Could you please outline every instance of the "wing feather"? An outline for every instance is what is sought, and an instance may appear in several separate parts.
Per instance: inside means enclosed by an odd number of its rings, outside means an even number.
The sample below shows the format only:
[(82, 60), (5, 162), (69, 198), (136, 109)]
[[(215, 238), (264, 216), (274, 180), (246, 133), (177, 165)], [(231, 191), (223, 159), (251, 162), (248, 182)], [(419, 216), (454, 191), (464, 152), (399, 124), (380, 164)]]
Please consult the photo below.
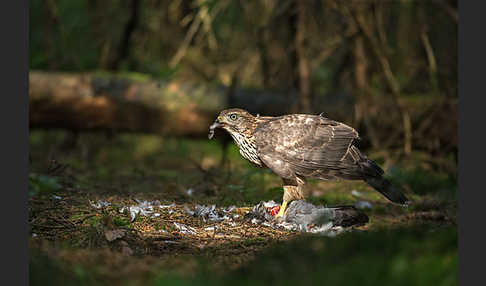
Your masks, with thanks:
[[(267, 161), (272, 160), (282, 160), (286, 166), (290, 166), (294, 173), (302, 176), (321, 177), (332, 176), (332, 170), (339, 170), (343, 166), (342, 162), (352, 143), (359, 135), (353, 128), (341, 123), (321, 116), (298, 114), (293, 114), (274, 118), (263, 123), (255, 130), (254, 134), (256, 141), (257, 149), (261, 157), (265, 157)], [(271, 162), (268, 163), (273, 166), (276, 165)]]

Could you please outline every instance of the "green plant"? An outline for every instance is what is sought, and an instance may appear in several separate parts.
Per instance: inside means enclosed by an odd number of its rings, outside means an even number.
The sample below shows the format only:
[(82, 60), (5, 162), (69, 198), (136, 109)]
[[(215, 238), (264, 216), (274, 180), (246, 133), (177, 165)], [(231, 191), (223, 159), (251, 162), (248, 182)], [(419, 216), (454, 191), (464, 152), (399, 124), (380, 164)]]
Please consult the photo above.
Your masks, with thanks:
[(29, 196), (35, 196), (39, 194), (51, 194), (56, 191), (60, 190), (62, 186), (59, 184), (58, 178), (40, 174), (31, 173), (29, 176)]

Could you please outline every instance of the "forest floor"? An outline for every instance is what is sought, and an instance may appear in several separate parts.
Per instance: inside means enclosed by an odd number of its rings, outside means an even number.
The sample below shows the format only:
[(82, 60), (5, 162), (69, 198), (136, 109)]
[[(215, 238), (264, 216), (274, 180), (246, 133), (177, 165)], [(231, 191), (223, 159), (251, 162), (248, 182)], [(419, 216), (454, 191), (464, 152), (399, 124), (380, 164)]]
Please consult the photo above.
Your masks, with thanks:
[[(370, 152), (369, 156), (383, 166), (393, 182), (402, 186), (414, 204), (406, 208), (391, 204), (365, 183), (350, 181), (328, 182), (310, 180), (306, 186), (307, 200), (316, 205), (355, 205), (365, 202), (367, 207), (362, 209), (371, 220), (363, 226), (351, 227), (345, 232), (334, 237), (307, 234), (253, 223), (242, 218), (258, 202), (272, 200), (281, 202), (281, 180), (269, 171), (255, 168), (241, 158), (233, 145), (227, 151), (227, 164), (221, 165), (223, 151), (218, 141), (177, 139), (150, 135), (120, 134), (111, 137), (101, 133), (80, 134), (76, 140), (67, 132), (37, 130), (30, 133), (29, 218), (30, 279), (32, 285), (160, 285), (164, 284), (193, 285), (263, 284), (330, 283), (375, 285), (379, 282), (388, 285), (428, 285), (427, 281), (442, 285), (457, 285), (457, 179), (430, 167), (418, 152), (407, 158)], [(194, 210), (195, 205), (214, 205), (218, 208), (236, 206), (227, 213), (233, 219), (215, 222), (189, 215), (187, 210)], [(154, 202), (153, 212), (132, 218), (128, 208), (145, 202)]]

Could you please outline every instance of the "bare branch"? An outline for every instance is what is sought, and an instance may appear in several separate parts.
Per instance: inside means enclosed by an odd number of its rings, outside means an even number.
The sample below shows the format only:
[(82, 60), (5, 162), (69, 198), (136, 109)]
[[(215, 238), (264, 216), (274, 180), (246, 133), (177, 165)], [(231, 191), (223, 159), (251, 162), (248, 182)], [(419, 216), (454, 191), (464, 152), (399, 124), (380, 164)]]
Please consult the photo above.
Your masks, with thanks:
[(200, 7), (197, 13), (194, 17), (194, 19), (181, 45), (169, 63), (169, 67), (173, 68), (177, 65), (184, 56), (192, 40), (198, 31), (201, 24), (204, 30), (208, 37), (208, 41), (210, 49), (217, 49), (217, 44), (216, 39), (213, 32), (211, 28), (211, 23), (217, 13), (229, 3), (228, 1), (222, 1), (217, 4), (210, 12), (207, 5), (203, 5), (204, 1), (200, 2)]
[(437, 72), (437, 65), (436, 60), (433, 49), (426, 31), (423, 31), (421, 34), (422, 43), (423, 43), (427, 56), (427, 57), (429, 64), (429, 71), (431, 79), (431, 80), (435, 86), (435, 80), (436, 82), (435, 76)]
[(196, 33), (200, 26), (202, 21), (202, 17), (195, 17), (195, 18), (188, 31), (182, 43), (176, 53), (173, 57), (169, 63), (169, 67), (173, 68), (177, 65), (184, 56), (189, 45)]

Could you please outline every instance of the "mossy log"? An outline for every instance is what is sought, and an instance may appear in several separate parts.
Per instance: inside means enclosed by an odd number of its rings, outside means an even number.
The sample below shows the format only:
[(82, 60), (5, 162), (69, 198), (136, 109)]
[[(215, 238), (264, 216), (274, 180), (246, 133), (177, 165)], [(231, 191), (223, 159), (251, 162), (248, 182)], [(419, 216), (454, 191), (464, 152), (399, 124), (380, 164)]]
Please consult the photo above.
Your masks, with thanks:
[(221, 88), (200, 85), (196, 86), (187, 84), (180, 85), (176, 82), (160, 82), (152, 80), (121, 76), (98, 74), (83, 74), (49, 73), (32, 71), (29, 75), (29, 123), (31, 128), (63, 128), (75, 131), (98, 130), (109, 129), (119, 131), (127, 131), (182, 135), (197, 135), (207, 134), (208, 128), (218, 112), (225, 107), (224, 92)]
[(177, 81), (158, 81), (138, 75), (120, 75), (93, 73), (59, 73), (33, 71), (29, 72), (29, 128), (65, 128), (73, 131), (104, 130), (126, 131), (168, 134), (176, 136), (206, 136), (210, 125), (221, 110), (230, 107), (246, 108), (251, 112), (275, 115), (284, 113), (289, 111), (293, 101), (288, 96), (277, 93), (249, 91), (234, 92), (229, 88), (221, 85), (199, 84)]

